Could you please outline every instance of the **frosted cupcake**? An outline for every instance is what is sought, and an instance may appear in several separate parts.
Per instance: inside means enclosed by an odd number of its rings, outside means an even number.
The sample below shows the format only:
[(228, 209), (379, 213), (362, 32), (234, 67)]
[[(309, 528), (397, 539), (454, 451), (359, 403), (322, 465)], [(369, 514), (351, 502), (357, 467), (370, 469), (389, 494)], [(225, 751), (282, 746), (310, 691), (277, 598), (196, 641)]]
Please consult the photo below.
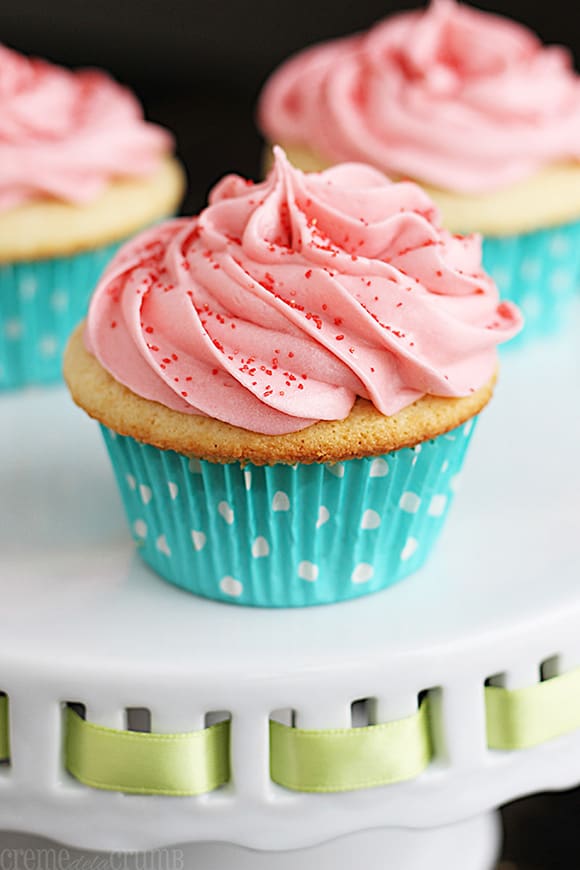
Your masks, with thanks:
[(518, 23), (447, 0), (433, 0), (428, 9), (391, 16), (364, 34), (315, 46), (290, 59), (275, 72), (264, 88), (259, 107), (259, 122), (267, 140), (283, 144), (292, 160), (304, 169), (320, 169), (344, 160), (363, 160), (376, 166), (394, 178), (411, 178), (420, 182), (441, 209), (445, 226), (456, 233), (479, 232), (485, 235), (483, 263), (496, 279), (503, 294), (521, 304), (526, 316), (525, 338), (546, 334), (558, 326), (577, 287), (580, 268), (580, 82), (567, 51), (560, 47), (543, 47), (536, 36)]
[(140, 235), (119, 252), (96, 289), (85, 326), (77, 329), (65, 354), (65, 377), (75, 401), (101, 423), (132, 530), (142, 557), (167, 580), (208, 598), (262, 606), (298, 606), (343, 600), (382, 589), (422, 566), (443, 524), (476, 416), (491, 397), (496, 370), (496, 346), (519, 330), (520, 315), (511, 303), (499, 303), (496, 285), (481, 269), (481, 248), (477, 237), (455, 238), (440, 228), (439, 214), (429, 197), (413, 183), (394, 184), (368, 165), (348, 164), (311, 176), (293, 169), (279, 149), (268, 180), (256, 185), (236, 176), (225, 177), (211, 192), (209, 206), (196, 218), (173, 221)]
[(141, 108), (132, 93), (101, 72), (92, 70), (69, 71), (41, 60), (29, 59), (0, 45), (0, 389), (54, 381), (60, 377), (62, 350), (72, 328), (86, 312), (88, 300), (100, 273), (122, 241), (140, 229), (175, 212), (183, 190), (183, 173), (172, 155), (173, 141), (168, 132), (143, 120)]

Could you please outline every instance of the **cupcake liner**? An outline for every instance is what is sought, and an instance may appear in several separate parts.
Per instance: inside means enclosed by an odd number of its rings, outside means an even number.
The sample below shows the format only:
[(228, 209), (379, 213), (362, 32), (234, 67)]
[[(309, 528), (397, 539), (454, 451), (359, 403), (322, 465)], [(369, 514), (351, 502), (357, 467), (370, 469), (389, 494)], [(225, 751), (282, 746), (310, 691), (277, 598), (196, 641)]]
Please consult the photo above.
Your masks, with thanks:
[(518, 235), (502, 237), (485, 237), (483, 243), (483, 265), (496, 281), (503, 297), (516, 303), (523, 312), (526, 321), (522, 332), (507, 344), (507, 348), (521, 346), (532, 340), (553, 335), (565, 325), (570, 305), (576, 296), (580, 280), (580, 220), (555, 227)]
[(89, 299), (103, 270), (122, 243), (120, 241), (71, 256), (0, 264), (0, 390), (20, 387), (32, 384), (42, 385), (61, 380), (62, 354), (71, 331), (86, 314)]
[(261, 466), (211, 463), (160, 450), (102, 427), (132, 532), (143, 560), (167, 580), (199, 596), (244, 605), (267, 607), (297, 607), (341, 601), (378, 591), (416, 571), (425, 561), (441, 529), (451, 501), (455, 484), (473, 428), (473, 419), (449, 433), (412, 448), (406, 448), (378, 457), (350, 460), (332, 465), (310, 464)]

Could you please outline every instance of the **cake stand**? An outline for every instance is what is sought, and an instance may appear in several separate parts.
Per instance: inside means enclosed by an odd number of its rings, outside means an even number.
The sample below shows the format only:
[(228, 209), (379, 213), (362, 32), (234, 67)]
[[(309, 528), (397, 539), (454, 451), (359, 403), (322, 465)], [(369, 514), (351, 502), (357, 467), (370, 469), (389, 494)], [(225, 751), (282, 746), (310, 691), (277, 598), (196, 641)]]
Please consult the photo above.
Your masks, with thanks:
[[(0, 771), (0, 828), (43, 836), (81, 849), (148, 850), (188, 842), (188, 866), (209, 870), (219, 867), (284, 869), (298, 859), (304, 868), (361, 866), (402, 870), (488, 870), (494, 862), (499, 836), (495, 812), (502, 803), (539, 790), (569, 788), (580, 782), (580, 730), (527, 749), (500, 752), (486, 746), (485, 680), (517, 690), (580, 665), (580, 400), (580, 352), (577, 316), (564, 337), (523, 353), (506, 353), (496, 399), (481, 419), (448, 526), (427, 569), (385, 592), (340, 605), (291, 611), (263, 611), (207, 602), (169, 586), (141, 564), (134, 552), (97, 427), (75, 408), (62, 388), (2, 396), (0, 400), (0, 689), (9, 696), (11, 759)], [(208, 719), (231, 717), (231, 782), (198, 798), (133, 795), (91, 789), (72, 778), (63, 766), (63, 706), (67, 701), (84, 704), (88, 720), (118, 729), (127, 728), (127, 710), (149, 710), (153, 732), (190, 731), (203, 728)], [(269, 779), (269, 717), (316, 729), (398, 720), (417, 711), (418, 696), (428, 690), (434, 710), (434, 758), (423, 773), (409, 782), (336, 794), (308, 794), (282, 789)]]

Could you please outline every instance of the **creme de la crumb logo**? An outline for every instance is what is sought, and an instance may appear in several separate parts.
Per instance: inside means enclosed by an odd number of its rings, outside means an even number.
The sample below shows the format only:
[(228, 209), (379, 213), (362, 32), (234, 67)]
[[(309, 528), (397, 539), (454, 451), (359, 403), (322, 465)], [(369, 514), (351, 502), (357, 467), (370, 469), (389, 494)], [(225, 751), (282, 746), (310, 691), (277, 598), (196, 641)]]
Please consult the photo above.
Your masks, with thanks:
[(147, 852), (80, 853), (63, 847), (29, 848), (0, 848), (0, 870), (185, 870), (184, 854), (181, 848), (164, 848)]

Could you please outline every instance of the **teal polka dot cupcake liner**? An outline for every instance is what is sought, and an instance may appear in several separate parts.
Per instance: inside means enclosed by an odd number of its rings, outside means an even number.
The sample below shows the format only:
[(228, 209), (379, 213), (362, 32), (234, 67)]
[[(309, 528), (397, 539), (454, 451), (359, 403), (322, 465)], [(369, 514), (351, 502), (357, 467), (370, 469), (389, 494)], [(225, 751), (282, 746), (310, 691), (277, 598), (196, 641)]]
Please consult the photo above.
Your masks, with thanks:
[(71, 331), (86, 314), (89, 299), (104, 268), (120, 246), (121, 241), (71, 256), (20, 262), (0, 264), (0, 390), (17, 388), (29, 385), (46, 385), (61, 380), (61, 365), (63, 351)]
[(525, 317), (524, 329), (505, 348), (521, 347), (531, 341), (554, 335), (565, 325), (570, 308), (580, 285), (580, 220), (556, 227), (519, 235), (502, 237), (485, 237), (483, 245), (483, 266), (497, 282), (502, 297), (517, 303)]
[(412, 448), (406, 448), (381, 456), (330, 464), (254, 466), (236, 463), (219, 465), (148, 446), (102, 427), (131, 529), (142, 559), (166, 580), (194, 594), (224, 602), (261, 607), (298, 607), (342, 601), (382, 590), (418, 570), (426, 560), (444, 524), (475, 421), (471, 420), (455, 430)]

